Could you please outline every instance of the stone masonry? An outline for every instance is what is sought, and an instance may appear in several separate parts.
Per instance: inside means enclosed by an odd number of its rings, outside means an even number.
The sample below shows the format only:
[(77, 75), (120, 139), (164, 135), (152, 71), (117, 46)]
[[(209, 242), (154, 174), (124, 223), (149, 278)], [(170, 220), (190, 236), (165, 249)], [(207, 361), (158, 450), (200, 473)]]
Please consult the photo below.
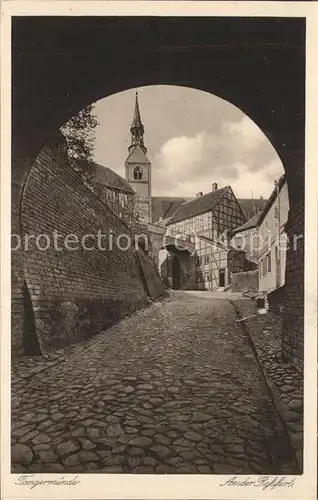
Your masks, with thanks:
[(237, 320), (236, 308), (245, 313), (249, 308), (250, 300), (222, 298), (207, 298), (198, 292), (174, 292), (170, 298), (135, 313), (88, 341), (68, 347), (61, 358), (44, 366), (44, 370), (12, 382), (12, 471), (18, 473), (26, 472), (87, 473), (260, 474), (301, 474), (287, 433), (241, 325)]
[[(79, 175), (68, 165), (63, 148), (56, 144), (44, 147), (29, 171), (24, 183), (20, 202), (14, 211), (15, 227), (22, 237), (28, 235), (32, 237), (24, 251), (13, 251), (13, 305), (12, 310), (13, 354), (32, 354), (23, 348), (34, 346), (33, 354), (50, 351), (92, 335), (114, 323), (117, 319), (148, 302), (148, 296), (153, 299), (162, 294), (163, 290), (156, 266), (141, 249), (136, 251), (132, 236), (127, 226), (109, 210), (107, 206), (82, 183)], [(80, 245), (75, 250), (55, 249), (53, 243), (54, 230), (60, 235), (60, 244), (69, 235), (75, 235), (80, 239), (86, 234), (86, 250)], [(127, 238), (131, 238), (132, 244), (128, 250), (120, 250), (115, 242), (118, 235), (122, 235), (122, 247), (126, 246)], [(104, 251), (97, 247), (97, 231), (107, 235), (103, 242)], [(38, 237), (42, 250), (36, 247), (34, 237)], [(45, 249), (48, 237), (51, 245)]]
[(286, 265), (285, 292), (285, 308), (284, 313), (282, 355), (285, 360), (291, 362), (299, 371), (303, 371), (304, 343), (304, 208), (303, 206), (287, 221), (286, 230), (290, 243), (288, 250), (287, 248)]

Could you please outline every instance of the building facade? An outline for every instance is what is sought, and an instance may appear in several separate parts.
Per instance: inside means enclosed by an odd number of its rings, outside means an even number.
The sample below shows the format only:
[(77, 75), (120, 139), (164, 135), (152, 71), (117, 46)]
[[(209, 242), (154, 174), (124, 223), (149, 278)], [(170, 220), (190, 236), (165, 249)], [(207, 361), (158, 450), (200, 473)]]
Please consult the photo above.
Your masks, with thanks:
[(134, 191), (128, 182), (112, 170), (95, 162), (91, 162), (87, 167), (86, 180), (87, 185), (108, 207), (115, 215), (121, 219), (132, 229), (137, 223), (134, 213)]
[(285, 284), (285, 277), (287, 242), (287, 236), (285, 232), (285, 223), (287, 222), (289, 207), (288, 187), (284, 174), (275, 185), (274, 189), (263, 210), (254, 216), (246, 223), (234, 230), (232, 233), (231, 245), (235, 248), (245, 250), (246, 258), (258, 264), (258, 269), (259, 291), (267, 294), (281, 287)]
[(262, 211), (260, 211), (253, 216), (244, 224), (235, 229), (232, 233), (231, 243), (234, 248), (244, 251), (247, 259), (253, 262), (258, 262), (258, 225), (261, 215)]
[(230, 285), (233, 262), (236, 269), (239, 259), (233, 256), (233, 251), (229, 244), (229, 235), (232, 230), (246, 222), (243, 212), (230, 186), (219, 189), (214, 183), (211, 192), (206, 194), (198, 193), (195, 199), (184, 203), (169, 220), (167, 224), (167, 234), (181, 239), (185, 235), (189, 237), (194, 244), (194, 266), (192, 279), (197, 289), (213, 290), (219, 288), (223, 288)]
[(137, 219), (144, 223), (150, 223), (152, 219), (151, 210), (151, 164), (146, 155), (147, 149), (144, 144), (144, 127), (141, 120), (138, 98), (138, 94), (136, 92), (135, 106), (132, 124), (130, 129), (131, 137), (131, 143), (128, 149), (129, 153), (125, 163), (125, 177), (128, 182), (135, 193), (134, 202), (134, 211)]
[(285, 174), (283, 175), (276, 184), (275, 188), (272, 193), (264, 210), (261, 215), (258, 225), (258, 239), (259, 243), (258, 248), (259, 282), (259, 289), (268, 293), (284, 285), (285, 281), (287, 238), (284, 227), (288, 218), (289, 205), (288, 188)]
[[(152, 198), (152, 221), (154, 222), (171, 217), (182, 204), (187, 201), (189, 201), (193, 198), (177, 197), (157, 196)], [(256, 199), (238, 199), (241, 208), (245, 216), (246, 220), (250, 220), (257, 212), (261, 212), (264, 208), (267, 202), (268, 201), (262, 198)]]

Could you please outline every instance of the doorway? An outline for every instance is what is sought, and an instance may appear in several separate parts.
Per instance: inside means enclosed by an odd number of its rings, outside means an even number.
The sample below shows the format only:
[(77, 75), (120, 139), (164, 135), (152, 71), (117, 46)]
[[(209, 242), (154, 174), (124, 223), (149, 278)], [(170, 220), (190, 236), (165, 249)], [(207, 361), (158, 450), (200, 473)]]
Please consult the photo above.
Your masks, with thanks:
[(179, 290), (180, 288), (181, 281), (180, 278), (181, 271), (179, 258), (177, 256), (173, 256), (172, 261), (172, 288), (175, 290)]
[(220, 269), (219, 272), (219, 287), (225, 287), (225, 269)]

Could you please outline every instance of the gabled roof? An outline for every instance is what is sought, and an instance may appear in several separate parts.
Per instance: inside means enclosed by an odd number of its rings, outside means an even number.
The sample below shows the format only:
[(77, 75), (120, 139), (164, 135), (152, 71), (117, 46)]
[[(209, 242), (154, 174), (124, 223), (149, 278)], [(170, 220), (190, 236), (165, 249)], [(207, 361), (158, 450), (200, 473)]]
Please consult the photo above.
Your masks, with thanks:
[(100, 184), (110, 188), (116, 189), (127, 193), (134, 193), (134, 192), (131, 186), (127, 181), (112, 170), (95, 162), (91, 162), (88, 167), (87, 172), (91, 178), (94, 183)]
[(243, 199), (239, 198), (238, 201), (242, 209), (247, 220), (251, 219), (258, 212), (263, 210), (268, 200), (266, 199), (261, 198), (257, 199), (258, 198), (252, 199), (253, 198), (247, 199), (248, 198)]
[(189, 201), (189, 198), (179, 197), (152, 197), (152, 221), (154, 222), (158, 221), (161, 217), (164, 219), (170, 218), (179, 208), (184, 202)]
[(167, 218), (162, 219), (155, 222), (155, 224), (156, 224), (160, 226), (165, 227), (169, 221), (171, 217), (167, 217)]
[(267, 202), (261, 215), (260, 219), (258, 223), (260, 225), (263, 221), (265, 218), (271, 207), (274, 203), (278, 195), (286, 182), (286, 174), (283, 174), (278, 181), (277, 184), (271, 194), (270, 197)]
[(127, 162), (132, 163), (137, 163), (135, 164), (142, 163), (150, 163), (150, 162), (145, 153), (139, 144), (137, 144), (132, 150), (129, 155), (126, 161), (127, 164)]
[(214, 208), (226, 192), (231, 186), (227, 186), (225, 187), (211, 192), (186, 202), (181, 205), (180, 207), (171, 218), (167, 225), (187, 219), (206, 212)]
[(232, 231), (232, 235), (258, 226), (262, 223), (271, 207), (275, 201), (277, 197), (277, 195), (281, 190), (286, 181), (286, 176), (284, 173), (279, 180), (276, 187), (275, 187), (268, 200), (254, 200), (256, 201), (260, 201), (264, 202), (263, 209), (259, 209), (259, 212), (252, 217), (244, 224)]
[(259, 220), (261, 216), (261, 212), (260, 212), (256, 214), (245, 223), (232, 231), (232, 234), (234, 234), (251, 229), (255, 227), (257, 227)]

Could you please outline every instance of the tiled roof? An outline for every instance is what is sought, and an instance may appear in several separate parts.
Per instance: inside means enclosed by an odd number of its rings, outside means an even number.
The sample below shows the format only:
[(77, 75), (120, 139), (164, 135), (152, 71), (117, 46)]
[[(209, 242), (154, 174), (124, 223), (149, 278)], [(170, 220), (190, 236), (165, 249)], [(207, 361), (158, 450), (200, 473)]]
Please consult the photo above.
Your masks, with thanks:
[(251, 229), (257, 226), (260, 218), (261, 216), (261, 212), (260, 212), (256, 214), (245, 223), (234, 230), (231, 232), (234, 234), (250, 229)]
[(273, 190), (262, 212), (259, 220), (259, 224), (261, 224), (265, 218), (271, 207), (275, 201), (277, 197), (277, 194), (280, 192), (284, 185), (286, 181), (286, 174), (283, 174), (278, 181), (277, 186)]
[(268, 200), (264, 199), (259, 199), (255, 198), (257, 199), (238, 199), (238, 201), (242, 209), (247, 220), (251, 219), (257, 212), (263, 210)]
[(136, 145), (129, 155), (126, 161), (126, 162), (135, 163), (150, 163), (150, 162), (145, 153), (142, 149), (140, 145), (138, 145), (140, 144)]
[(88, 168), (88, 172), (91, 177), (93, 182), (128, 193), (134, 193), (134, 192), (128, 181), (123, 178), (116, 173), (112, 170), (106, 167), (94, 162), (90, 163)]
[(189, 199), (182, 197), (152, 197), (152, 221), (155, 222), (161, 218), (166, 219), (172, 216), (183, 203)]
[(165, 227), (169, 221), (171, 217), (169, 217), (156, 221), (156, 224), (160, 226)]
[(225, 187), (211, 192), (186, 202), (181, 205), (180, 207), (171, 218), (167, 225), (187, 219), (192, 217), (206, 212), (212, 209), (220, 200), (225, 193), (229, 189), (229, 185)]
[[(234, 230), (232, 234), (235, 234), (242, 231), (250, 229), (254, 227), (259, 226), (266, 216), (270, 208), (273, 204), (276, 199), (277, 195), (277, 191), (280, 192), (286, 180), (286, 176), (285, 174), (281, 176), (278, 182), (277, 188), (275, 187), (268, 200), (255, 200), (255, 202), (262, 202), (262, 205), (259, 206), (259, 212), (249, 219), (246, 223), (239, 227)], [(248, 200), (238, 200), (242, 207), (242, 201), (250, 201)]]

